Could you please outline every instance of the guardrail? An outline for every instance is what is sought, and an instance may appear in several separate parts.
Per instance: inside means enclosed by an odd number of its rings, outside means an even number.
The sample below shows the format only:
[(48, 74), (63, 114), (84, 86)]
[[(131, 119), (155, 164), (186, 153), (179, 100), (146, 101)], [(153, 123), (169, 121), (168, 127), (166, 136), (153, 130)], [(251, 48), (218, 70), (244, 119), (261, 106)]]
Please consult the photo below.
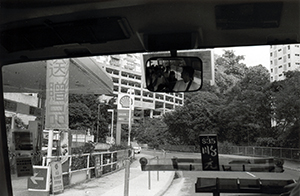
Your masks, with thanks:
[[(287, 160), (300, 161), (300, 149), (291, 148), (271, 147), (246, 146), (227, 146), (219, 145), (218, 150), (220, 155), (221, 154), (233, 154), (249, 156), (270, 157), (278, 158)], [(160, 144), (159, 149), (163, 149), (169, 151), (187, 152), (191, 152), (200, 153), (200, 149), (199, 146), (183, 145), (161, 145)]]
[[(106, 152), (99, 152), (89, 153), (77, 155), (59, 156), (43, 157), (42, 165), (46, 167), (47, 159), (56, 160), (61, 160), (62, 164), (64, 187), (71, 185), (90, 179), (90, 178), (99, 177), (105, 174), (121, 169), (125, 167), (125, 161), (133, 158), (131, 151), (127, 150), (118, 150), (120, 151)], [(99, 160), (96, 164), (96, 158)]]
[(281, 159), (291, 160), (296, 161), (300, 161), (300, 149), (289, 148), (269, 147), (246, 146), (245, 146), (231, 146), (229, 149), (229, 153), (227, 152), (225, 150), (223, 153), (221, 147), (218, 153), (228, 154), (235, 154), (250, 156), (273, 157)]

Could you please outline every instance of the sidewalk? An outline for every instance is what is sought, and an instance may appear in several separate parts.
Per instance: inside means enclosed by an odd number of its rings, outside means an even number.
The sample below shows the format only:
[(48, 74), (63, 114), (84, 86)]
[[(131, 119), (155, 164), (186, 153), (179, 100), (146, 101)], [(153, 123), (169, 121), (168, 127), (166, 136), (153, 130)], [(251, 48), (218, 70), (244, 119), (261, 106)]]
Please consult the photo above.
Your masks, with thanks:
[[(131, 165), (130, 170), (129, 196), (160, 196), (168, 189), (171, 184), (174, 177), (175, 172), (171, 171), (159, 172), (159, 181), (157, 178), (157, 172), (152, 171), (150, 176), (151, 180), (150, 179), (151, 185), (149, 190), (148, 171), (141, 171), (139, 160), (135, 160)], [(87, 182), (76, 185), (64, 190), (64, 192), (56, 195), (61, 196), (97, 196), (124, 196), (124, 189), (125, 169), (122, 170), (106, 176), (99, 178), (93, 179)]]

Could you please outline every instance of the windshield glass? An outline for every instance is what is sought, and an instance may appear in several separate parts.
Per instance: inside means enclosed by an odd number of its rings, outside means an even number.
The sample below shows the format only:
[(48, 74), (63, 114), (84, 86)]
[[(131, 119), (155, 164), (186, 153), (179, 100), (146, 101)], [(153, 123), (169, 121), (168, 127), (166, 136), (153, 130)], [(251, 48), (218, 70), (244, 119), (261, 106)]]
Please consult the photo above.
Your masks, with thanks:
[[(5, 115), (9, 157), (13, 194), (17, 196), (33, 195), (37, 192), (48, 192), (60, 195), (120, 195), (123, 191), (127, 176), (129, 191), (148, 191), (150, 195), (157, 195), (157, 188), (162, 196), (178, 195), (210, 195), (219, 182), (219, 192), (231, 186), (233, 192), (241, 189), (250, 193), (279, 195), (288, 191), (285, 186), (293, 183), (299, 178), (300, 144), (300, 98), (300, 44), (288, 44), (184, 51), (192, 53), (202, 60), (203, 66), (202, 90), (193, 92), (152, 92), (148, 90), (144, 58), (150, 53), (125, 54), (39, 61), (2, 66)], [(131, 147), (142, 147), (142, 151), (134, 152)], [(180, 79), (180, 71), (175, 72)]]

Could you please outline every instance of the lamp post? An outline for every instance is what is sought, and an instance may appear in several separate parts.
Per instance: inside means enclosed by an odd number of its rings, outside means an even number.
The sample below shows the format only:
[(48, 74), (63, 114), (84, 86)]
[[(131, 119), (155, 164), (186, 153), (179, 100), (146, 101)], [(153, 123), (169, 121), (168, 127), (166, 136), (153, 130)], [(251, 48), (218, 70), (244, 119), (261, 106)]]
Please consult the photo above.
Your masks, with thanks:
[(97, 130), (96, 137), (96, 142), (98, 143), (99, 129), (99, 125), (100, 111), (100, 104), (102, 103), (99, 103), (98, 106), (97, 119), (97, 127), (96, 132)]
[(111, 135), (110, 133), (111, 138), (109, 139), (112, 141), (110, 141), (112, 145), (113, 132), (113, 128), (114, 114), (114, 110), (112, 109), (108, 109), (107, 111), (112, 113), (111, 126)]

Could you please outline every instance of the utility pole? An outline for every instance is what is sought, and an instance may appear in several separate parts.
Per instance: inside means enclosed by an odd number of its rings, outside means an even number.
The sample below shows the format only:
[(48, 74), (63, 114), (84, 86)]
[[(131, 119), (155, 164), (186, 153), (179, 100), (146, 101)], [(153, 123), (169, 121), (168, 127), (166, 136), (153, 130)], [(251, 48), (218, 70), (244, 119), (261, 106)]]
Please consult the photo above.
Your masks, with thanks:
[(99, 134), (99, 127), (100, 113), (100, 104), (102, 103), (98, 103), (98, 107), (97, 118), (97, 122), (96, 137), (96, 141), (98, 144), (99, 138), (98, 140)]

